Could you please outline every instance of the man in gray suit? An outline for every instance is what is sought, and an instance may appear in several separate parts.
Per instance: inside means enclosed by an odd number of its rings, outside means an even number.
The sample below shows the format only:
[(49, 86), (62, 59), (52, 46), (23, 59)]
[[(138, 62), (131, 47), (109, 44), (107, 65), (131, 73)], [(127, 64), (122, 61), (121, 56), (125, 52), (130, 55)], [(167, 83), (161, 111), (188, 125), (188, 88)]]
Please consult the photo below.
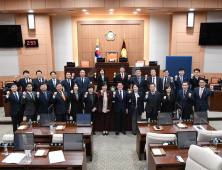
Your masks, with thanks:
[(170, 77), (169, 75), (169, 71), (170, 70), (166, 69), (163, 71), (164, 77), (161, 78), (162, 88), (163, 86), (163, 92), (164, 90), (165, 85), (168, 85), (166, 84), (170, 85), (172, 90), (174, 90), (174, 86), (176, 86), (174, 84), (173, 77)]
[(32, 84), (27, 82), (26, 87), (27, 92), (23, 92), (23, 96), (21, 100), (21, 104), (25, 104), (25, 109), (26, 121), (29, 121), (30, 118), (32, 121), (37, 121), (36, 105), (35, 102), (36, 92), (32, 91)]

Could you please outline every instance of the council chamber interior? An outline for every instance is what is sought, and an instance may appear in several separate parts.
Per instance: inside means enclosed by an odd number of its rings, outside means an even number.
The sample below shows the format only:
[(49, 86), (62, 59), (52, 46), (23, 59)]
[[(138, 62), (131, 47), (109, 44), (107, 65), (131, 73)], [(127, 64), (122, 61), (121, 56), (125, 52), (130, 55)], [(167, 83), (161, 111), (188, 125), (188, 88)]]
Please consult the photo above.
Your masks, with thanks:
[(221, 68), (222, 60), (221, 56), (222, 50), (222, 0), (216, 0), (0, 0), (0, 153), (0, 169), (18, 169), (29, 170), (49, 169), (114, 170), (118, 169), (129, 170), (193, 170), (198, 169), (221, 170), (222, 166), (222, 73)]

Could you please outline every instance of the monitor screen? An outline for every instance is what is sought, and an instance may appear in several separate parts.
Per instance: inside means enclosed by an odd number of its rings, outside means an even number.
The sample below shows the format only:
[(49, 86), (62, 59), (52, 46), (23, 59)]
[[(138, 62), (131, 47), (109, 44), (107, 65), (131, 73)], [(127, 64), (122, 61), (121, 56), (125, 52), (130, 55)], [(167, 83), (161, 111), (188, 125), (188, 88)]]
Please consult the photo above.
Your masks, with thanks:
[(172, 117), (172, 112), (160, 112), (162, 113), (158, 113), (158, 125), (172, 125), (173, 124)]
[(34, 146), (34, 133), (14, 133), (14, 150), (17, 151), (32, 150), (32, 149)]
[(222, 45), (222, 23), (220, 22), (212, 22), (208, 23), (201, 23), (200, 28), (199, 41), (199, 45)]
[(91, 125), (91, 114), (76, 114), (76, 126), (79, 127), (90, 127)]
[(194, 112), (194, 124), (200, 124), (198, 125), (204, 124), (208, 124), (207, 120), (208, 122), (208, 119), (207, 112), (205, 111), (197, 111), (199, 112)]
[(49, 127), (50, 125), (54, 125), (55, 121), (55, 115), (53, 114), (40, 114), (40, 126), (43, 127)]
[(178, 149), (189, 149), (190, 145), (195, 144), (193, 145), (197, 145), (197, 132), (195, 131), (178, 131), (177, 134), (177, 141)]
[(19, 47), (23, 47), (23, 42), (22, 38), (21, 25), (0, 25), (0, 48), (8, 48)]
[(64, 133), (63, 136), (63, 150), (66, 151), (82, 151), (83, 149), (83, 133)]

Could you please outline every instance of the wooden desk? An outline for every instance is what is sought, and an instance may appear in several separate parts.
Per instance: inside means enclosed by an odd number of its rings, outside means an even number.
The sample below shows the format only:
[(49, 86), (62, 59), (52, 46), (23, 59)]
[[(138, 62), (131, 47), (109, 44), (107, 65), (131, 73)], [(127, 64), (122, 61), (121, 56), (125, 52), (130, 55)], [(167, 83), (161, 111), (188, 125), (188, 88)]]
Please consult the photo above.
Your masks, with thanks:
[(209, 101), (210, 99), (210, 111), (217, 111), (222, 112), (222, 104), (221, 106), (222, 100), (222, 91), (215, 91), (215, 96), (214, 97), (210, 97)]
[[(84, 141), (84, 142), (86, 145), (86, 155), (91, 157), (91, 162), (92, 160), (94, 147), (93, 144), (93, 140), (92, 127), (66, 127), (66, 129), (64, 130), (55, 130), (54, 134), (72, 133), (83, 133)], [(35, 126), (34, 124), (32, 128), (28, 128), (25, 130), (23, 130), (23, 133), (34, 133), (34, 142), (37, 143), (51, 143), (52, 141), (52, 134), (49, 134), (50, 130), (50, 127), (33, 127)], [(20, 130), (18, 130), (14, 133), (22, 133), (22, 131)], [(23, 123), (26, 124), (26, 122)]]
[[(0, 147), (0, 169), (9, 169), (13, 170), (17, 169), (22, 170), (30, 170), (49, 169), (53, 169), (66, 170), (68, 166), (69, 167), (70, 167), (81, 170), (86, 170), (86, 159), (85, 148), (83, 148), (83, 151), (65, 151), (63, 152), (65, 159), (65, 161), (63, 162), (51, 164), (49, 162), (49, 155), (46, 156), (48, 157), (34, 157), (31, 162), (30, 164), (14, 164), (2, 163), (2, 160), (6, 158), (6, 156), (2, 154), (4, 151), (4, 147)], [(63, 150), (63, 147), (57, 146), (51, 146), (53, 147), (46, 145), (38, 145), (36, 149), (41, 148), (49, 149), (50, 151)], [(13, 147), (8, 147), (8, 149), (9, 153), (14, 152), (13, 149)], [(24, 153), (24, 151), (16, 151), (16, 153)]]
[[(137, 138), (136, 149), (138, 156), (139, 160), (141, 160), (141, 154), (144, 153), (144, 149), (146, 141), (146, 135), (148, 132), (164, 134), (177, 134), (177, 131), (180, 131), (180, 127), (179, 129), (175, 124), (176, 121), (175, 120), (172, 126), (162, 126), (164, 129), (165, 130), (157, 131), (153, 128), (154, 124), (152, 124), (149, 126), (148, 127), (148, 123), (144, 123), (147, 121), (140, 121), (138, 122), (137, 123)], [(197, 131), (194, 127), (193, 129), (193, 124), (186, 122), (184, 122), (188, 127), (189, 128), (181, 129), (181, 131)], [(217, 130), (215, 129), (209, 125), (203, 125), (201, 126), (207, 130)]]
[[(186, 162), (188, 157), (188, 153), (189, 149), (177, 149), (177, 145), (165, 146), (164, 146), (161, 144), (149, 144), (150, 149), (148, 153), (148, 169), (151, 170), (160, 170), (158, 169), (165, 170), (184, 170), (185, 168)], [(166, 155), (164, 156), (154, 156), (152, 152), (151, 153), (151, 148), (156, 148), (154, 147), (159, 147), (163, 148), (166, 153)], [(183, 158), (184, 162), (178, 162), (176, 158), (176, 156), (180, 156)], [(217, 148), (218, 151), (222, 151), (222, 144), (218, 144)], [(221, 153), (217, 154), (221, 157), (222, 157)], [(209, 144), (207, 144), (203, 146), (209, 146)]]

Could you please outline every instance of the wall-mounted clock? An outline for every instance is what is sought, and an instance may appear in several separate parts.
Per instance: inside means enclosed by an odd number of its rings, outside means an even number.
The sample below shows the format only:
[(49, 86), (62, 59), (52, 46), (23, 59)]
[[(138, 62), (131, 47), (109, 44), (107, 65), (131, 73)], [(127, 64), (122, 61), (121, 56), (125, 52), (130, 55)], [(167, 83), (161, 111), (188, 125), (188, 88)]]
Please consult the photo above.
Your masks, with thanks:
[(106, 33), (105, 34), (106, 38), (108, 41), (111, 40), (115, 40), (116, 33), (111, 30)]

